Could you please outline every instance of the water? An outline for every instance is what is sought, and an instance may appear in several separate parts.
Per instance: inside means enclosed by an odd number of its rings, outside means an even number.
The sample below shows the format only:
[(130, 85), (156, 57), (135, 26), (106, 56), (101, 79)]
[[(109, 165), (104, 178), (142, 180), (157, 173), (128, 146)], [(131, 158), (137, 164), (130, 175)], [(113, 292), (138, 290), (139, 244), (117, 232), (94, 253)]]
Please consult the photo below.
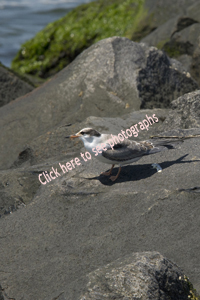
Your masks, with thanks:
[(50, 0), (0, 0), (0, 62), (6, 66), (10, 67), (11, 61), (15, 56), (19, 49), (21, 44), (27, 40), (33, 37), (36, 33), (42, 29), (49, 23), (60, 18), (65, 15), (71, 10), (75, 7), (83, 3), (91, 2), (91, 0)]

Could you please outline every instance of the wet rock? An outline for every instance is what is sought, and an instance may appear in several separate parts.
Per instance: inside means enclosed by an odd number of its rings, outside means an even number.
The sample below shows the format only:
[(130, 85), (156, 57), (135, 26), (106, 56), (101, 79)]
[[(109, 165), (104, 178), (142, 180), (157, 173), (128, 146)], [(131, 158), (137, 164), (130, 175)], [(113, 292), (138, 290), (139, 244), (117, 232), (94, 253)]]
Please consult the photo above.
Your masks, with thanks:
[(81, 297), (81, 300), (94, 300), (107, 298), (108, 299), (125, 299), (130, 300), (135, 299), (148, 300), (152, 299), (157, 300), (165, 299), (172, 300), (188, 300), (188, 298), (192, 296), (192, 290), (190, 293), (190, 286), (183, 272), (179, 267), (157, 252), (144, 252), (140, 253), (134, 253), (123, 258), (121, 258), (109, 264), (90, 273), (88, 276), (87, 292)]
[(62, 124), (63, 120), (68, 123), (80, 122), (89, 116), (93, 116), (97, 115), (101, 117), (107, 116), (114, 117), (121, 116), (129, 112), (143, 108), (165, 108), (169, 107), (171, 101), (175, 99), (181, 95), (199, 88), (197, 84), (181, 67), (173, 62), (161, 51), (154, 48), (150, 48), (143, 44), (135, 43), (125, 38), (113, 37), (101, 41), (89, 48), (76, 58), (68, 67), (64, 69), (48, 82), (28, 95), (16, 100), (9, 105), (4, 106), (0, 110), (0, 126), (4, 129), (0, 133), (0, 138), (2, 142), (0, 148), (1, 168), (10, 167), (16, 159), (19, 153), (23, 151), (24, 144), (28, 143), (34, 138), (45, 133), (55, 126)]
[(28, 93), (34, 89), (34, 87), (29, 83), (23, 80), (15, 74), (10, 69), (6, 68), (0, 63), (0, 107), (19, 97), (24, 95)]

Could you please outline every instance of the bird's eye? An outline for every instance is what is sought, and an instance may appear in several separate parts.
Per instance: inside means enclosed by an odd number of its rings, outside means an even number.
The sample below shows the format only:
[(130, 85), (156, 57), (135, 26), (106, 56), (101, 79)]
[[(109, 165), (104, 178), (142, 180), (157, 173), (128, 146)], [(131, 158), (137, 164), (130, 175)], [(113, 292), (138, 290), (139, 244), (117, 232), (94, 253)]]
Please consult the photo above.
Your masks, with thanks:
[(80, 133), (83, 135), (86, 133), (82, 131)]

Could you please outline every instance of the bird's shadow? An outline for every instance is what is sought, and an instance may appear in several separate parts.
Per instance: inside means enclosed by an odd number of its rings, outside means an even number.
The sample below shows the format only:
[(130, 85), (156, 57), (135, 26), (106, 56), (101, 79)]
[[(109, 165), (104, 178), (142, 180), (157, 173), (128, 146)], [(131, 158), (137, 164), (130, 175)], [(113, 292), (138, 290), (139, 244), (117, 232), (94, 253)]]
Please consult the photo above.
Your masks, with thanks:
[[(88, 178), (86, 179), (91, 180), (98, 180), (104, 185), (112, 186), (114, 184), (124, 182), (133, 181), (137, 181), (143, 179), (145, 179), (153, 175), (157, 172), (157, 170), (152, 168), (151, 164), (142, 164), (138, 165), (129, 165), (122, 167), (121, 173), (120, 174), (117, 180), (113, 182), (109, 179), (110, 176), (101, 175), (96, 177)], [(200, 160), (191, 160), (183, 161), (183, 159), (189, 154), (187, 154), (175, 160), (163, 162), (159, 164), (163, 170), (175, 164), (192, 163)], [(113, 169), (112, 175), (116, 175), (118, 171), (118, 167), (117, 167)]]

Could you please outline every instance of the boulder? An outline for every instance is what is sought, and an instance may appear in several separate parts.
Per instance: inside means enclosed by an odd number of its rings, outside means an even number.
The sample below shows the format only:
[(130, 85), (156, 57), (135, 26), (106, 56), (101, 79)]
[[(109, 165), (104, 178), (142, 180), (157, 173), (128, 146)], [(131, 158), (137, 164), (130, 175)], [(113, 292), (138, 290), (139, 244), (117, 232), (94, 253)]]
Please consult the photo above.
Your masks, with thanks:
[[(160, 50), (122, 38), (114, 37), (100, 42), (85, 51), (70, 65), (41, 87), (36, 89), (31, 93), (7, 104), (0, 109), (0, 124), (1, 128), (0, 159), (1, 163), (0, 180), (0, 299), (39, 299), (48, 300), (94, 299), (108, 292), (107, 287), (113, 297), (129, 297), (128, 292), (138, 286), (144, 295), (143, 299), (182, 300), (187, 296), (195, 297), (191, 284), (184, 275), (189, 276), (196, 289), (200, 292), (199, 231), (200, 222), (199, 199), (200, 192), (199, 179), (199, 151), (200, 145), (199, 110), (199, 91), (194, 91), (198, 86), (178, 61), (169, 58)], [(118, 133), (154, 114), (159, 118), (159, 123), (152, 124), (148, 130), (141, 130), (136, 139), (141, 140), (157, 135), (161, 139), (165, 137), (185, 137), (185, 141), (174, 149), (147, 156), (132, 165), (123, 166), (120, 176), (116, 182), (112, 182), (109, 178), (99, 174), (111, 167), (93, 159), (83, 162), (80, 154), (86, 151), (81, 142), (67, 140), (64, 136), (77, 132), (83, 127), (91, 126), (102, 132)], [(39, 181), (39, 174), (50, 174), (52, 171), (57, 178), (45, 183)], [(72, 170), (65, 171), (64, 164), (76, 158), (80, 159), (80, 165), (76, 165)], [(160, 163), (163, 171), (159, 172), (152, 168), (151, 163)], [(171, 110), (166, 109), (175, 98)], [(117, 174), (117, 165), (113, 170), (113, 175)], [(112, 285), (118, 283), (118, 290)], [(124, 283), (124, 289), (119, 285)]]
[(181, 128), (187, 129), (192, 128), (199, 128), (200, 126), (200, 90), (193, 92), (184, 95), (173, 101), (172, 101), (171, 105), (172, 109), (168, 113), (168, 115), (161, 127), (162, 130), (176, 129)]
[(177, 48), (177, 52), (178, 52), (181, 54), (185, 54), (192, 55), (195, 49), (198, 45), (199, 41), (199, 35), (200, 25), (199, 23), (195, 23), (173, 34), (170, 41), (164, 45), (164, 48), (171, 45), (171, 47)]
[(24, 95), (32, 91), (34, 88), (31, 84), (27, 82), (22, 79), (15, 73), (11, 70), (5, 67), (1, 64), (0, 65), (0, 107), (19, 97)]
[(154, 31), (141, 40), (141, 41), (150, 46), (154, 46), (165, 51), (171, 58), (173, 57), (180, 61), (188, 72), (191, 73), (192, 77), (196, 80), (199, 85), (200, 81), (199, 79), (200, 69), (200, 61), (199, 38), (200, 24), (196, 20), (186, 16), (184, 17), (178, 16), (169, 20)]
[(180, 15), (184, 16), (186, 12), (187, 9), (193, 5), (197, 5), (199, 1), (197, 0), (178, 0), (176, 1), (170, 0), (166, 2), (165, 0), (158, 0), (160, 1), (154, 0), (146, 0), (145, 3), (145, 7), (148, 11), (147, 19), (149, 19), (149, 24), (150, 24), (152, 28), (157, 28), (172, 18), (178, 16), (176, 15)]
[[(1, 187), (1, 200), (4, 192), (7, 197), (12, 196), (14, 199), (21, 195), (26, 201), (19, 209), (0, 218), (0, 238), (1, 242), (0, 253), (0, 263), (1, 267), (0, 278), (1, 286), (8, 298), (42, 299), (46, 300), (56, 298), (62, 300), (80, 299), (86, 292), (87, 274), (119, 258), (123, 258), (133, 252), (158, 251), (178, 265), (190, 279), (196, 289), (200, 292), (199, 233), (197, 229), (200, 225), (199, 200), (199, 156), (200, 138), (187, 139), (175, 149), (144, 157), (136, 163), (123, 167), (118, 181), (113, 183), (107, 177), (98, 175), (110, 167), (94, 159), (86, 162), (81, 161), (81, 165), (63, 174), (59, 164), (63, 165), (76, 156), (80, 158), (80, 154), (75, 153), (70, 157), (60, 160), (59, 153), (57, 159), (39, 164), (10, 170), (8, 175), (4, 171), (0, 171), (1, 179), (4, 175), (3, 183), (10, 183)], [(60, 173), (58, 177), (45, 185), (40, 184), (38, 177), (42, 172), (51, 171), (52, 167)], [(200, 133), (199, 129), (182, 129), (182, 135), (186, 136)], [(153, 162), (160, 163), (163, 170), (160, 174), (150, 167)], [(180, 129), (172, 132), (166, 132), (161, 135), (180, 135)], [(68, 141), (67, 143), (74, 145), (75, 141)], [(29, 191), (33, 192), (31, 200)], [(118, 171), (115, 167), (112, 174)], [(85, 153), (85, 148), (80, 150)], [(27, 192), (29, 199), (25, 197)]]
[(63, 121), (63, 125), (57, 127), (37, 137), (25, 145), (14, 162), (12, 168), (24, 167), (58, 160), (58, 158), (61, 160), (78, 155), (83, 147), (82, 141), (76, 141), (76, 143), (69, 143), (65, 137), (78, 132), (80, 129), (90, 127), (100, 131), (100, 132), (104, 133), (110, 132), (117, 135), (122, 130), (124, 130), (143, 120), (148, 116), (152, 117), (153, 112), (160, 122), (154, 124), (154, 126), (149, 126), (148, 130), (140, 131), (137, 137), (131, 137), (135, 140), (148, 139), (150, 135), (154, 135), (158, 132), (158, 128), (163, 124), (164, 120), (168, 117), (169, 109), (157, 109), (151, 110), (145, 109), (143, 110), (137, 111), (126, 114), (124, 116), (115, 118), (101, 117), (89, 117), (85, 120), (79, 123), (71, 124)]
[(134, 299), (149, 300), (188, 300), (188, 298), (193, 297), (193, 292), (190, 288), (190, 284), (183, 272), (179, 267), (157, 252), (144, 252), (140, 253), (134, 253), (119, 259), (113, 262), (90, 273), (88, 276), (87, 292), (82, 296), (80, 300), (112, 299), (118, 300), (123, 299), (130, 300)]
[(143, 42), (149, 46), (154, 46), (160, 49), (162, 48), (165, 43), (169, 41), (172, 36), (176, 33), (193, 24), (198, 23), (197, 21), (193, 19), (186, 16), (177, 16), (173, 18), (171, 18), (161, 25), (155, 30), (151, 33), (142, 39), (141, 42)]
[(199, 1), (194, 1), (194, 3), (188, 7), (187, 6), (186, 13), (186, 14), (192, 18), (200, 23), (200, 5)]
[(174, 60), (170, 60), (163, 52), (152, 47), (148, 47), (144, 44), (135, 43), (125, 38), (113, 37), (100, 41), (86, 50), (80, 55), (66, 68), (61, 71), (53, 78), (42, 86), (26, 96), (19, 98), (0, 109), (0, 127), (4, 129), (0, 133), (0, 153), (1, 169), (10, 167), (16, 159), (18, 155), (23, 149), (24, 145), (29, 142), (34, 138), (47, 132), (52, 128), (61, 124), (62, 125), (63, 120), (68, 123), (72, 123), (79, 122), (90, 116), (97, 115), (101, 117), (107, 116), (116, 117), (141, 108), (165, 108), (169, 107), (171, 101), (184, 94), (198, 88), (198, 84), (194, 81), (181, 65)]

